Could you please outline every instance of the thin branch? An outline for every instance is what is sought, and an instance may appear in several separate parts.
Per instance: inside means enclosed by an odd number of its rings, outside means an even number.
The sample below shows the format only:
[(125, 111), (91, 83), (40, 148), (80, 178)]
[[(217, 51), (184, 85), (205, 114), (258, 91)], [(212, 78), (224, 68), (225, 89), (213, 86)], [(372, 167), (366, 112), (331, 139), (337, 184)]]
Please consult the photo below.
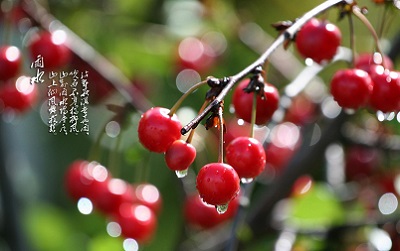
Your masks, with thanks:
[(236, 82), (243, 78), (250, 73), (259, 66), (264, 65), (269, 56), (281, 45), (286, 41), (293, 39), (298, 30), (313, 17), (330, 8), (340, 3), (347, 3), (353, 1), (335, 0), (328, 0), (319, 5), (306, 13), (300, 18), (291, 26), (280, 35), (267, 49), (258, 59), (241, 71), (235, 75), (229, 77), (229, 81), (225, 87), (220, 93), (201, 114), (196, 117), (190, 122), (182, 128), (181, 133), (185, 134), (193, 127), (198, 125), (200, 121), (204, 119), (204, 118), (212, 109), (217, 107), (224, 99), (228, 92), (232, 89)]

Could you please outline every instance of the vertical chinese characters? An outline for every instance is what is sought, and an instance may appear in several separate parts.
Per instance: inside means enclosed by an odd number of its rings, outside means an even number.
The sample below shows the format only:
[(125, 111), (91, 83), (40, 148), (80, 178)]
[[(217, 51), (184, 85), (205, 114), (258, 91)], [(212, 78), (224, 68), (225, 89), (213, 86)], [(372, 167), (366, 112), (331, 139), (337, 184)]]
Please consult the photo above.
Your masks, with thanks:
[(80, 133), (89, 134), (89, 120), (88, 115), (89, 95), (88, 80), (89, 72), (85, 71), (81, 72), (75, 69), (70, 71), (60, 70), (62, 71), (50, 71), (46, 75), (43, 69), (44, 67), (45, 59), (39, 55), (35, 61), (31, 64), (31, 68), (36, 69), (36, 75), (31, 78), (31, 84), (40, 84), (45, 82), (45, 80), (49, 83), (47, 87), (47, 94), (48, 118), (49, 132), (55, 135), (58, 133), (62, 133), (66, 135), (70, 133), (77, 135)]

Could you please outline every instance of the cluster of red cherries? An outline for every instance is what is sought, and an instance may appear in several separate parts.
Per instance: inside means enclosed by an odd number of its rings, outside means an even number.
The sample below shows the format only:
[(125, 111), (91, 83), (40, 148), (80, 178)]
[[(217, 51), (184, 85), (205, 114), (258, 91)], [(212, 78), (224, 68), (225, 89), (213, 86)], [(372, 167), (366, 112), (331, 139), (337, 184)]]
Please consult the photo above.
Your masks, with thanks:
[[(229, 203), (238, 196), (240, 189), (240, 181), (245, 182), (250, 182), (255, 178), (264, 170), (266, 163), (266, 155), (263, 145), (256, 138), (249, 136), (244, 136), (233, 139), (226, 147), (225, 161), (210, 163), (203, 166), (197, 174), (196, 185), (200, 196), (205, 203), (216, 207), (219, 213), (224, 213), (228, 208)], [(140, 141), (144, 147), (153, 152), (164, 153), (166, 165), (172, 170), (176, 171), (179, 177), (183, 177), (189, 167), (193, 162), (196, 156), (196, 151), (193, 145), (189, 142), (181, 139), (181, 130), (182, 126), (176, 114), (171, 112), (168, 108), (154, 107), (142, 114), (138, 127), (138, 136)], [(269, 121), (277, 108), (278, 108), (279, 96), (278, 90), (272, 85), (268, 83), (262, 83), (262, 89), (256, 97), (256, 111), (255, 124), (262, 125)], [(250, 79), (245, 79), (239, 83), (234, 92), (232, 101), (236, 115), (244, 121), (250, 123), (252, 116), (254, 93), (250, 93), (244, 89), (250, 84)]]
[[(348, 109), (357, 109), (367, 107), (385, 113), (400, 111), (400, 76), (399, 72), (393, 70), (393, 64), (388, 57), (379, 53), (364, 53), (355, 58), (353, 68), (343, 69), (338, 70), (333, 76), (330, 83), (330, 91), (335, 101), (342, 107)], [(331, 60), (335, 55), (341, 43), (341, 34), (339, 28), (325, 20), (319, 20), (315, 18), (307, 23), (301, 28), (296, 37), (296, 46), (300, 54), (307, 58), (311, 58), (318, 63)]]
[(112, 222), (116, 222), (120, 229), (120, 234), (126, 238), (134, 239), (136, 242), (143, 243), (149, 241), (154, 234), (157, 226), (157, 216), (160, 212), (162, 205), (161, 195), (156, 187), (149, 183), (141, 183), (133, 185), (121, 179), (112, 177), (111, 173), (102, 165), (95, 161), (75, 160), (68, 168), (65, 177), (65, 184), (68, 194), (77, 202), (83, 198), (89, 200), (93, 208), (108, 217)]
[(38, 86), (31, 84), (30, 77), (23, 75), (23, 68), (24, 60), (35, 61), (40, 54), (45, 60), (42, 70), (52, 70), (58, 68), (67, 64), (70, 58), (71, 53), (65, 45), (65, 37), (57, 33), (52, 33), (45, 31), (37, 31), (39, 32), (32, 33), (26, 45), (27, 50), (29, 55), (29, 59), (24, 59), (20, 48), (13, 45), (5, 44), (0, 47), (0, 90), (1, 110), (11, 110), (20, 113), (27, 111), (34, 105), (38, 98)]
[[(399, 73), (393, 71), (393, 65), (390, 59), (378, 53), (374, 54), (362, 54), (355, 59), (354, 68), (340, 70), (335, 73), (330, 84), (330, 91), (335, 101), (342, 107), (348, 109), (357, 109), (363, 107), (369, 107), (384, 112), (400, 111), (400, 80)], [(240, 182), (249, 182), (262, 173), (266, 165), (266, 151), (261, 142), (251, 136), (243, 136), (232, 139), (226, 146), (224, 159), (218, 162), (206, 164), (199, 170), (196, 180), (196, 187), (203, 202), (215, 206), (220, 213), (224, 212), (231, 201), (236, 198), (240, 190)], [(167, 166), (183, 177), (196, 156), (196, 150), (190, 142), (181, 139), (181, 130), (182, 126), (176, 114), (166, 108), (154, 107), (144, 113), (141, 118), (138, 128), (138, 137), (143, 146), (151, 151), (164, 154)], [(332, 60), (337, 53), (341, 42), (341, 33), (338, 27), (326, 20), (312, 18), (296, 33), (295, 44), (298, 51), (303, 57), (308, 58), (319, 64), (324, 64)], [(256, 101), (254, 102), (254, 91), (247, 91), (253, 78), (246, 78), (237, 84), (232, 97), (232, 103), (236, 116), (246, 122), (251, 123), (253, 114), (256, 116), (252, 123), (258, 125), (265, 125), (271, 118), (278, 107), (279, 99), (278, 90), (272, 85), (263, 81), (261, 91), (256, 92)]]

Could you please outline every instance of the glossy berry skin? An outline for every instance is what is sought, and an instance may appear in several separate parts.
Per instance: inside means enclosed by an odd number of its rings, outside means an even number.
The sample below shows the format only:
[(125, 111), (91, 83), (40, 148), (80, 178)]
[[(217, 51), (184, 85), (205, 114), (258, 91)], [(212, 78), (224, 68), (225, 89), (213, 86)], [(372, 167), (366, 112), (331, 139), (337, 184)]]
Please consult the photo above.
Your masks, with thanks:
[(184, 213), (185, 221), (191, 226), (202, 229), (210, 229), (223, 223), (227, 221), (233, 217), (236, 213), (239, 205), (239, 196), (229, 202), (228, 208), (226, 212), (222, 214), (218, 213), (214, 206), (207, 204), (205, 204), (197, 193), (187, 196), (184, 203)]
[(98, 186), (98, 192), (94, 195), (98, 195), (96, 197), (90, 196), (93, 203), (96, 209), (108, 215), (115, 214), (113, 213), (118, 213), (119, 207), (124, 203), (128, 203), (132, 204), (136, 201), (134, 193), (135, 192), (132, 186), (121, 179), (116, 178), (112, 178), (105, 181), (106, 182), (101, 182)]
[(159, 214), (161, 212), (162, 206), (162, 197), (157, 187), (152, 184), (148, 183), (141, 183), (133, 186), (134, 190), (134, 201), (138, 203), (146, 206), (150, 208), (155, 214)]
[(110, 178), (110, 175), (105, 167), (96, 162), (90, 162), (83, 160), (76, 160), (69, 166), (67, 170), (64, 178), (66, 190), (70, 197), (76, 201), (83, 197), (88, 198), (96, 205), (96, 199), (103, 195), (104, 187), (107, 186), (107, 182)]
[[(258, 125), (262, 125), (268, 122), (271, 118), (274, 112), (277, 110), (279, 101), (279, 94), (277, 89), (273, 85), (266, 83), (264, 86), (264, 100), (258, 94), (256, 104), (256, 119), (255, 123)], [(238, 118), (240, 118), (249, 123), (251, 122), (251, 116), (252, 112), (253, 102), (254, 93), (247, 93), (243, 90), (249, 83), (250, 79), (246, 79), (241, 81), (235, 89), (232, 98), (232, 103), (235, 109), (235, 113)]]
[[(363, 70), (369, 73), (371, 73), (375, 67), (381, 65), (381, 59), (382, 61), (380, 54), (376, 53), (375, 54), (367, 53), (362, 53), (355, 58), (354, 65), (355, 68)], [(386, 69), (393, 70), (393, 63), (391, 59), (388, 56), (384, 55), (384, 59), (385, 67)], [(375, 58), (380, 60), (376, 61), (375, 62)]]
[(67, 46), (64, 38), (65, 34), (60, 31), (56, 31), (52, 33), (46, 31), (42, 31), (33, 35), (31, 41), (28, 42), (28, 48), (32, 60), (36, 60), (39, 55), (43, 56), (44, 64), (44, 69), (49, 70), (56, 69), (60, 67), (65, 66), (70, 60), (71, 56), (71, 52)]
[(341, 33), (338, 27), (331, 23), (325, 20), (321, 20), (313, 18), (305, 24), (299, 31), (296, 36), (295, 44), (299, 53), (304, 57), (313, 59), (315, 62), (320, 63), (324, 61), (329, 61), (334, 57), (341, 42)]
[(21, 113), (28, 111), (35, 103), (38, 97), (38, 89), (36, 85), (30, 85), (30, 78), (25, 76), (21, 76), (15, 81), (12, 79), (4, 83), (0, 88), (0, 112), (2, 108), (11, 109), (16, 112)]
[(177, 117), (176, 114), (169, 116), (169, 109), (164, 108), (160, 107), (154, 107), (142, 114), (138, 127), (138, 136), (140, 141), (142, 145), (150, 151), (155, 152), (162, 153), (166, 152), (171, 144), (176, 140), (180, 139), (181, 135), (180, 131), (182, 126)]
[(257, 140), (253, 138), (249, 137), (238, 137), (231, 142), (226, 148), (226, 155), (225, 153), (226, 162), (234, 168), (240, 178), (254, 178), (260, 174), (264, 170), (266, 162), (266, 157), (263, 145)]
[(20, 70), (22, 62), (22, 58), (20, 50), (17, 47), (13, 46), (1, 46), (0, 49), (0, 79), (1, 81), (5, 81), (17, 76)]
[(375, 71), (370, 74), (371, 78), (374, 83), (374, 85), (369, 103), (372, 108), (384, 112), (389, 112), (396, 111), (400, 110), (400, 76), (398, 72), (391, 71), (383, 68), (382, 66), (375, 67)]
[(165, 160), (168, 167), (170, 169), (174, 171), (186, 170), (193, 162), (195, 160), (196, 154), (196, 150), (193, 145), (183, 140), (177, 140), (172, 143), (172, 144), (168, 149), (165, 154)]
[(156, 215), (154, 213), (150, 208), (144, 205), (138, 204), (130, 204), (126, 203), (120, 206), (119, 213), (115, 217), (116, 221), (120, 226), (122, 235), (126, 238), (130, 238), (134, 239), (140, 243), (145, 243), (151, 240), (155, 232), (157, 225)]
[(331, 81), (330, 86), (330, 90), (332, 95), (334, 99), (341, 107), (346, 108), (353, 109), (357, 109), (364, 106), (368, 103), (373, 87), (373, 83), (368, 73), (365, 71), (358, 69), (343, 69), (337, 71), (334, 75)]
[(223, 163), (211, 163), (202, 167), (199, 172), (197, 176), (196, 182), (196, 186), (199, 193), (204, 202), (216, 206), (220, 205), (224, 205), (228, 203), (237, 196), (240, 191), (240, 180), (238, 175), (234, 169), (230, 165)]
[(210, 70), (215, 64), (217, 59), (212, 47), (205, 42), (195, 37), (187, 37), (180, 42), (178, 48), (178, 55), (176, 64), (179, 68), (179, 70), (188, 69), (192, 69), (200, 73), (204, 73)]

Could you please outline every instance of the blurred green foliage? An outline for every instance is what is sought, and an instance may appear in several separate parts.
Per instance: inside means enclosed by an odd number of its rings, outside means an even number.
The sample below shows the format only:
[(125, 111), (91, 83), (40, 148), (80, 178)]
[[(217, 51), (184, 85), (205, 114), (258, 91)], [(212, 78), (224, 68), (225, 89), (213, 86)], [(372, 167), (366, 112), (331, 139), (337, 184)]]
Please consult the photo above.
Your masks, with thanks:
[[(217, 31), (224, 35), (228, 47), (218, 62), (210, 71), (202, 74), (203, 79), (209, 75), (220, 77), (237, 73), (257, 58), (257, 54), (241, 42), (238, 36), (240, 25), (249, 22), (256, 23), (269, 34), (274, 37), (279, 34), (271, 27), (272, 23), (285, 20), (293, 20), (321, 2), (314, 0), (301, 1), (257, 0), (248, 1), (236, 0), (205, 0), (201, 1), (189, 0), (106, 0), (96, 1), (74, 0), (39, 1), (59, 20), (113, 63), (131, 80), (144, 79), (150, 101), (157, 106), (171, 107), (181, 94), (175, 86), (176, 70), (177, 45), (185, 36), (201, 36), (209, 31)], [(63, 186), (63, 175), (69, 163), (78, 158), (86, 159), (104, 123), (113, 115), (104, 106), (108, 103), (125, 103), (121, 96), (117, 95), (112, 98), (90, 108), (91, 128), (90, 136), (61, 135), (52, 135), (47, 132), (47, 127), (39, 117), (40, 107), (36, 107), (32, 113), (19, 118), (5, 127), (11, 134), (14, 155), (23, 156), (29, 164), (27, 168), (17, 167), (22, 172), (34, 174), (25, 179), (21, 179), (16, 183), (19, 198), (23, 201), (23, 225), (33, 250), (43, 251), (84, 250), (93, 251), (122, 250), (122, 240), (108, 236), (105, 229), (106, 219), (96, 213), (86, 216), (79, 214), (74, 204), (66, 195)], [(160, 190), (163, 198), (163, 210), (158, 219), (158, 231), (152, 242), (144, 247), (145, 250), (175, 250), (181, 239), (184, 229), (182, 214), (182, 187), (175, 175), (166, 168), (162, 156), (149, 153), (138, 145), (135, 126), (139, 117), (137, 113), (132, 118), (132, 123), (125, 131), (120, 156), (118, 175), (129, 181), (144, 181), (137, 177), (148, 171), (148, 181), (155, 184)], [(309, 196), (317, 196), (319, 200), (304, 198), (297, 200), (293, 215), (300, 220), (304, 218), (315, 224), (328, 224), (342, 220), (344, 211), (328, 191), (322, 187)], [(357, 51), (372, 51), (372, 41), (369, 32), (355, 19)], [(206, 90), (199, 90), (184, 104), (196, 110), (202, 105)], [(373, 24), (378, 24), (382, 14), (382, 9), (377, 10), (371, 1), (359, 1), (369, 7), (370, 12), (368, 16)], [(249, 246), (249, 250), (265, 250), (266, 245), (271, 247), (276, 236), (267, 236), (264, 240)], [(107, 164), (108, 154), (112, 151), (113, 139), (106, 139), (100, 158)], [(337, 22), (343, 33), (343, 45), (348, 46), (349, 37), (347, 19)], [(173, 20), (180, 8), (185, 8), (187, 19)], [(24, 196), (26, 190), (30, 189), (29, 184), (37, 184), (38, 190), (30, 196)], [(337, 10), (332, 10), (325, 14), (333, 21), (337, 21)], [(324, 79), (328, 79), (335, 66), (321, 73)], [(398, 26), (394, 25), (387, 33), (389, 39), (393, 37)], [(204, 159), (212, 160), (213, 154), (211, 149)], [(288, 81), (282, 79), (282, 83), (273, 83), (281, 87)], [(197, 163), (193, 168), (199, 168), (203, 163)], [(289, 51), (295, 53), (290, 47)]]

